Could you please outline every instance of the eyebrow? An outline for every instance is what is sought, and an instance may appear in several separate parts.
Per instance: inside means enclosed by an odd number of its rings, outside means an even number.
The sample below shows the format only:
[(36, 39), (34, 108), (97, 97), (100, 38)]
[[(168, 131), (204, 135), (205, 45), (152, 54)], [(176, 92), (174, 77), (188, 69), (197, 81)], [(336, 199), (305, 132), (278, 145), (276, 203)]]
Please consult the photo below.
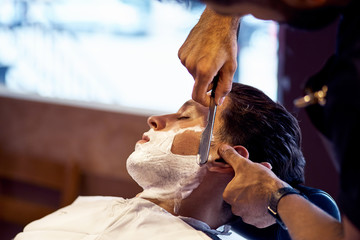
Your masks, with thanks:
[(189, 100), (182, 105), (184, 106), (195, 106), (195, 102), (191, 100)]
[(193, 115), (194, 114), (199, 114), (203, 112), (203, 110), (205, 114), (205, 112), (204, 107), (198, 103), (191, 99), (187, 101), (186, 101), (180, 108), (177, 113), (182, 112), (187, 112), (191, 111)]
[(189, 100), (183, 104), (180, 108), (179, 110), (184, 108), (196, 106), (195, 102), (191, 101), (193, 100)]

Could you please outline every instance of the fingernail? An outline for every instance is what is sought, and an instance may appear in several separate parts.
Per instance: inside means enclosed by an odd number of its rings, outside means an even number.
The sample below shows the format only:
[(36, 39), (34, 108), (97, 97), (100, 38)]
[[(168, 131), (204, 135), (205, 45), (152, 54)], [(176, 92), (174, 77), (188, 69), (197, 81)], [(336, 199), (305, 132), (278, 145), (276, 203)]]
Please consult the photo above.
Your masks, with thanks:
[(223, 152), (224, 152), (230, 148), (230, 146), (228, 145), (224, 145), (226, 144), (220, 146), (220, 151)]
[(225, 97), (221, 97), (219, 100), (219, 106), (222, 105), (225, 99)]

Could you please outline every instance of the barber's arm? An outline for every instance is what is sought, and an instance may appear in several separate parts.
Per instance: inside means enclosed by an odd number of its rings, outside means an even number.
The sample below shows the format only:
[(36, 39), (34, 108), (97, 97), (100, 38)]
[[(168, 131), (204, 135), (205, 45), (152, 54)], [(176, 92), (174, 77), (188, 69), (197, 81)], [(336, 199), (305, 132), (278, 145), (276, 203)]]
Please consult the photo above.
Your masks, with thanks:
[[(233, 213), (241, 217), (244, 222), (259, 227), (266, 227), (274, 223), (274, 219), (268, 212), (268, 208), (270, 200), (270, 196), (279, 189), (290, 186), (281, 180), (264, 164), (255, 163), (243, 157), (233, 148), (227, 145), (223, 145), (218, 152), (224, 160), (232, 166), (235, 172), (235, 177), (228, 185), (223, 194), (224, 200), (232, 206)], [(281, 198), (278, 202), (277, 207), (277, 211), (282, 221), (288, 229), (290, 235), (293, 240), (313, 240), (324, 239), (331, 240), (335, 239), (356, 240), (360, 239), (360, 235), (359, 231), (345, 216), (342, 223), (341, 223), (313, 204), (301, 196), (296, 194), (289, 194)]]
[(216, 14), (213, 10), (206, 8), (200, 18), (199, 21), (192, 30), (184, 43), (179, 50), (178, 55), (182, 63), (193, 77), (195, 81), (192, 97), (194, 100), (208, 107), (210, 99), (207, 93), (211, 88), (211, 83), (214, 77), (219, 73), (219, 80), (215, 95), (215, 101), (219, 104), (222, 100), (230, 91), (233, 78), (237, 65), (237, 33), (240, 21), (240, 17), (223, 16)]

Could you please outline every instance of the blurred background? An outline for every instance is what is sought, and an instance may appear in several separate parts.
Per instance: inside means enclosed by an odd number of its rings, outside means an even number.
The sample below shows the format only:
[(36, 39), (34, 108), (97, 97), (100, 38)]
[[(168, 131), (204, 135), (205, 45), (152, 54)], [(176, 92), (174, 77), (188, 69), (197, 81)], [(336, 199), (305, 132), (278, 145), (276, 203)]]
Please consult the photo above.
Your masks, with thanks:
[[(176, 1), (135, 0), (0, 0), (0, 239), (10, 239), (27, 223), (71, 202), (79, 195), (104, 195), (132, 197), (141, 190), (126, 172), (125, 163), (136, 142), (148, 128), (145, 120), (151, 115), (175, 112), (187, 100), (191, 98), (193, 79), (177, 58), (177, 52), (192, 28), (197, 22), (205, 6), (197, 2), (180, 3)], [(337, 193), (337, 178), (329, 157), (313, 127), (302, 110), (294, 108), (293, 99), (302, 95), (301, 88), (305, 78), (316, 71), (323, 63), (323, 58), (331, 52), (334, 43), (327, 39), (336, 32), (333, 25), (315, 35), (287, 28), (271, 21), (262, 21), (246, 15), (242, 21), (239, 36), (238, 68), (234, 80), (257, 87), (262, 90), (274, 100), (282, 103), (299, 119), (303, 134), (304, 153), (308, 163), (306, 173), (306, 184), (327, 191), (335, 198)], [(23, 211), (20, 206), (28, 206)], [(224, 239), (242, 239), (233, 237)]]
[[(0, 4), (0, 48), (1, 84), (9, 91), (55, 98), (108, 104), (120, 106), (150, 109), (158, 111), (175, 111), (183, 102), (191, 97), (193, 79), (177, 58), (177, 52), (192, 28), (197, 22), (205, 6), (197, 2), (190, 2), (181, 4), (174, 1), (136, 0), (49, 0), (3, 0)], [(259, 86), (276, 100), (277, 38), (277, 27), (275, 23), (259, 21), (247, 16), (242, 23), (240, 62), (240, 69), (235, 80), (243, 82), (248, 81)]]

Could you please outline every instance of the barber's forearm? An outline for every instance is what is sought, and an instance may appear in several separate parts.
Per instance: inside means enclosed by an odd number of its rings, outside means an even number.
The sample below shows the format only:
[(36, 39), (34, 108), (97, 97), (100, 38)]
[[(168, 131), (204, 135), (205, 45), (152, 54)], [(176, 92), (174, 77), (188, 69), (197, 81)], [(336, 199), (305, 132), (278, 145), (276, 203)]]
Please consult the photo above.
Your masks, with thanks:
[(237, 32), (239, 26), (240, 20), (243, 15), (235, 16), (229, 16), (221, 15), (217, 13), (213, 10), (208, 7), (207, 6), (201, 16), (200, 21), (205, 21), (209, 24), (215, 24), (216, 26), (220, 26), (223, 28), (224, 32), (227, 31)]
[(332, 240), (344, 239), (343, 236), (343, 228), (342, 224), (322, 210), (305, 199), (298, 195), (287, 195), (280, 200), (278, 206), (278, 212), (282, 220), (286, 225), (291, 236), (293, 240), (317, 240), (321, 239)]

